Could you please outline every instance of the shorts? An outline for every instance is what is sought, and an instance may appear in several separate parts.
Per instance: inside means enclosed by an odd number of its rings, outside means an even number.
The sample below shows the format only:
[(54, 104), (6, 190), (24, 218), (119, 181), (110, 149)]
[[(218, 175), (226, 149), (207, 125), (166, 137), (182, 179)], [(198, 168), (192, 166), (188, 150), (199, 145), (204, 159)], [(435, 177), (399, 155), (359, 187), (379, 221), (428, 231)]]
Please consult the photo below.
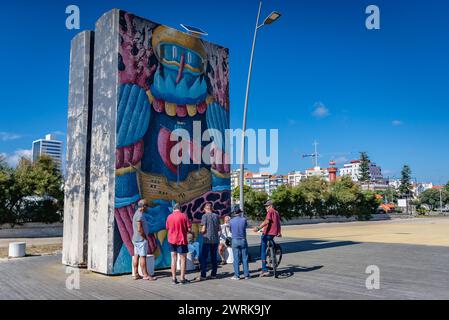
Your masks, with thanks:
[(170, 248), (170, 251), (173, 253), (183, 254), (187, 254), (188, 252), (188, 245), (177, 245), (169, 244)]
[(147, 257), (148, 253), (148, 243), (145, 239), (144, 241), (134, 243), (134, 256), (145, 257)]

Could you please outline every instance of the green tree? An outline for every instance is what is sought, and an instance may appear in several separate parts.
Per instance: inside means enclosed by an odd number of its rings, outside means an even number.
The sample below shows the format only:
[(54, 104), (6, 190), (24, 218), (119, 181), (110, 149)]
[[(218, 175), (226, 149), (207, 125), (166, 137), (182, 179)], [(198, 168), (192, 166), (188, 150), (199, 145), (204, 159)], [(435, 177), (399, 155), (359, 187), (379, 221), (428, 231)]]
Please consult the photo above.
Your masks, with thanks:
[[(268, 198), (268, 193), (255, 191), (250, 187), (246, 185), (244, 187), (244, 208), (245, 214), (249, 217), (254, 219), (258, 219), (262, 218), (264, 211), (264, 205)], [(240, 192), (239, 186), (233, 190), (232, 196), (235, 201), (239, 200)]]
[(399, 199), (399, 194), (397, 190), (394, 188), (390, 186), (385, 190), (380, 190), (375, 192), (381, 196), (382, 196), (383, 202), (387, 204), (392, 204), (397, 203), (398, 197)]
[(339, 180), (334, 183), (330, 185), (330, 195), (328, 203), (329, 208), (331, 213), (335, 215), (347, 216), (348, 217), (357, 214), (357, 208), (356, 204), (361, 191), (359, 185), (355, 184), (349, 176), (344, 176)]
[(359, 195), (357, 203), (356, 215), (359, 221), (360, 220), (369, 220), (373, 214), (377, 211), (378, 208), (381, 203), (381, 200), (377, 199), (376, 194), (375, 192), (371, 191), (362, 191)]
[(44, 156), (33, 163), (27, 158), (20, 159), (19, 163), (15, 169), (6, 174), (3, 169), (0, 180), (0, 186), (3, 196), (0, 200), (1, 211), (1, 215), (0, 219), (2, 223), (20, 224), (27, 222), (53, 222), (60, 221), (62, 216), (63, 200), (64, 195), (63, 190), (63, 179), (61, 174), (53, 161), (50, 157)]
[(399, 192), (400, 192), (402, 196), (410, 196), (412, 187), (411, 180), (411, 174), (412, 174), (410, 166), (406, 165), (404, 165), (402, 170), (401, 173), (401, 183), (399, 188)]
[(283, 219), (288, 220), (297, 217), (301, 215), (300, 211), (300, 207), (302, 203), (302, 199), (299, 192), (296, 192), (297, 188), (294, 188), (288, 185), (283, 185), (278, 188), (272, 193), (271, 197), (277, 210), (280, 212)]
[(419, 201), (422, 206), (422, 204), (426, 205), (432, 210), (440, 207), (440, 194), (442, 203), (443, 206), (447, 204), (449, 204), (449, 192), (445, 190), (441, 190), (441, 192), (437, 189), (429, 189), (420, 194)]
[(359, 181), (363, 184), (368, 184), (368, 188), (371, 180), (370, 167), (370, 160), (368, 154), (365, 152), (361, 152), (360, 155), (360, 172), (358, 178)]
[(298, 185), (297, 190), (298, 196), (304, 200), (300, 205), (300, 212), (304, 215), (311, 217), (315, 216), (319, 217), (328, 214), (327, 206), (329, 198), (329, 183), (323, 179), (319, 177), (309, 177)]

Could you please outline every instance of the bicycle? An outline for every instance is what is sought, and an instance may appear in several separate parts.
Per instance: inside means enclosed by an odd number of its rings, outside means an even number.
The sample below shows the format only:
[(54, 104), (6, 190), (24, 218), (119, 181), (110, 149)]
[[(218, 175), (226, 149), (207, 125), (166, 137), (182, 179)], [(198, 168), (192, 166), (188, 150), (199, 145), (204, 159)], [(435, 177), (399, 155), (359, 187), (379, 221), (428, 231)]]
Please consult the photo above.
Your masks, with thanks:
[(273, 270), (274, 278), (278, 278), (277, 270), (282, 260), (283, 251), (282, 253), (282, 247), (278, 244), (273, 240), (268, 241), (267, 249), (266, 253), (267, 261), (267, 265), (269, 269), (269, 270)]

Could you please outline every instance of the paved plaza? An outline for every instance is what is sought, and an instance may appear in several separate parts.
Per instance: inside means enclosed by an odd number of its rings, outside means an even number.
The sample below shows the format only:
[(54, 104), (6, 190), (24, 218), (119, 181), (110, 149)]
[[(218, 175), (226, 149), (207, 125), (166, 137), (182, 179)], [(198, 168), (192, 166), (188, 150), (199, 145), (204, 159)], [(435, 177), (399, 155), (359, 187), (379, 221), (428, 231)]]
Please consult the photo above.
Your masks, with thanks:
[[(130, 276), (107, 277), (84, 270), (80, 271), (80, 290), (70, 290), (66, 289), (67, 269), (61, 265), (61, 255), (37, 256), (14, 260), (0, 260), (0, 299), (190, 299), (194, 300), (213, 299), (227, 300), (240, 299), (402, 299), (449, 299), (449, 272), (447, 265), (449, 254), (447, 219), (432, 218), (378, 222), (310, 225), (306, 226), (289, 226), (284, 228), (284, 237), (281, 241), (285, 254), (282, 262), (280, 278), (258, 278), (259, 261), (250, 265), (253, 275), (253, 279), (236, 281), (230, 279), (232, 275), (232, 267), (228, 265), (219, 269), (220, 279), (185, 285), (172, 285), (168, 270), (156, 272), (159, 279), (155, 282), (133, 281)], [(368, 290), (365, 284), (367, 277), (366, 268), (371, 265), (377, 265), (380, 270), (380, 290)], [(258, 258), (258, 236), (250, 235), (251, 254), (254, 259)], [(188, 275), (192, 279), (197, 273)], [(400, 243), (406, 241), (413, 244)], [(431, 240), (431, 245), (425, 244)]]

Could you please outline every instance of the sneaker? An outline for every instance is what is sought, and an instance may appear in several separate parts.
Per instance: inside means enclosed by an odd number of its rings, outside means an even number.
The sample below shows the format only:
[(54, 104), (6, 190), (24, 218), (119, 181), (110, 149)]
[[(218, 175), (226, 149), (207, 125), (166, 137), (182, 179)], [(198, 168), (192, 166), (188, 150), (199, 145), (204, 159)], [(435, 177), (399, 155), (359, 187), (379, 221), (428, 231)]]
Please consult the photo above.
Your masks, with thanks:
[(194, 279), (193, 282), (198, 282), (207, 280), (207, 278), (203, 277), (198, 277)]
[(183, 280), (182, 279), (180, 283), (183, 285), (191, 283), (190, 282), (190, 280), (186, 279)]
[(269, 277), (270, 276), (270, 272), (268, 271), (262, 271), (262, 274), (261, 272), (260, 277)]
[(245, 276), (244, 279), (247, 280), (251, 279), (251, 277), (249, 276)]
[(178, 280), (176, 279), (172, 279), (172, 284), (175, 285), (179, 284)]
[(217, 279), (217, 276), (212, 276), (211, 274), (210, 279), (213, 280)]
[(233, 280), (240, 280), (240, 277), (234, 276), (229, 279)]

